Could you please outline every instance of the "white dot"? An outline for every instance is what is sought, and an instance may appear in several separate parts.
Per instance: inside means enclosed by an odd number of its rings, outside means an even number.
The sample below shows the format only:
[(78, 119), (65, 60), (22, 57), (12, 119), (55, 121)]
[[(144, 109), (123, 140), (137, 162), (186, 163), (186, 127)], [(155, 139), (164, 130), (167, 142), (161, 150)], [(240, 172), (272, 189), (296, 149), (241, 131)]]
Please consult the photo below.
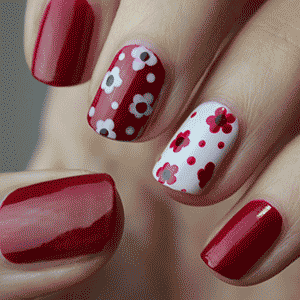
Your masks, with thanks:
[(111, 105), (112, 109), (117, 109), (119, 105), (118, 103), (114, 101)]
[(94, 116), (95, 111), (95, 107), (91, 107), (89, 113), (89, 114), (90, 117)]
[(119, 60), (122, 61), (125, 57), (125, 53), (121, 53), (119, 56)]
[(134, 132), (135, 131), (133, 127), (131, 126), (130, 126), (126, 128), (126, 134), (128, 135), (132, 135)]
[(153, 73), (149, 73), (147, 76), (147, 80), (149, 83), (153, 83), (155, 80), (155, 75)]

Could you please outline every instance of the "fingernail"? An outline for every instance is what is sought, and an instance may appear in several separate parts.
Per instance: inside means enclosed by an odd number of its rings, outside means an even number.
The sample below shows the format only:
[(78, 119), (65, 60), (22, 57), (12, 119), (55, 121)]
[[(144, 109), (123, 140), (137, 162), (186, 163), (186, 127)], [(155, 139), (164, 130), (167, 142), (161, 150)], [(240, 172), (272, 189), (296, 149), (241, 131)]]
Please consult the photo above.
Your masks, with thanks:
[(99, 88), (88, 114), (88, 122), (93, 129), (99, 134), (108, 138), (120, 141), (132, 141), (141, 136), (149, 119), (154, 113), (156, 101), (163, 85), (165, 76), (165, 72), (162, 64), (158, 57), (151, 51), (143, 46), (135, 45), (130, 45), (124, 47), (118, 52), (110, 66)]
[(3, 256), (10, 262), (19, 264), (70, 258), (100, 252), (111, 237), (114, 230), (116, 219), (116, 189), (112, 178), (106, 174), (93, 174), (64, 178), (40, 183), (18, 189), (11, 193), (4, 201), (0, 209), (0, 249)]
[(239, 279), (247, 273), (248, 271), (258, 260), (272, 245), (280, 234), (282, 225), (282, 218), (279, 212), (267, 202), (263, 200), (253, 200), (245, 206), (236, 214), (230, 220), (213, 239), (201, 253), (202, 260), (212, 269), (225, 277), (232, 279)]
[(89, 51), (89, 47), (91, 42), (95, 18), (91, 7), (86, 0), (52, 0), (48, 5), (45, 11), (40, 27), (33, 56), (32, 75), (38, 80), (46, 84), (54, 86), (69, 86), (81, 83)]
[(192, 194), (199, 194), (211, 179), (217, 167), (233, 145), (238, 133), (238, 120), (227, 107), (222, 104), (215, 102), (208, 102), (198, 106), (183, 124), (171, 140), (162, 154), (161, 158), (155, 165), (153, 171), (153, 175), (156, 180), (162, 184), (174, 190), (180, 191)]

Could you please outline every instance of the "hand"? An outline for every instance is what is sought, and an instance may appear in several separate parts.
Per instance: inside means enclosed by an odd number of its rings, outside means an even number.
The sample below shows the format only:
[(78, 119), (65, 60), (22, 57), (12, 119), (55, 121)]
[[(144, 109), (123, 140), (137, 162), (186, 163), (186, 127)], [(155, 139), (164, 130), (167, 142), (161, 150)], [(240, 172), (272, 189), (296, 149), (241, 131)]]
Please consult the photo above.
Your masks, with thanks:
[[(205, 74), (223, 41), (246, 4), (243, 0), (237, 8), (233, 3), (204, 1), (195, 3), (178, 2), (170, 13), (170, 6), (155, 2), (147, 3), (147, 9), (139, 3), (121, 3), (115, 20), (114, 13), (102, 14), (114, 21), (110, 31), (104, 31), (111, 26), (107, 20), (99, 31), (102, 43), (95, 36), (95, 46), (89, 54), (102, 52), (96, 65), (82, 71), (87, 74), (93, 70), (91, 81), (78, 86), (52, 89), (45, 112), (43, 134), (44, 140), (30, 162), (22, 186), (47, 180), (90, 173), (71, 169), (89, 170), (94, 173), (109, 173), (116, 183), (116, 187), (123, 202), (126, 219), (122, 241), (113, 258), (99, 271), (104, 264), (94, 263), (90, 271), (82, 274), (79, 269), (70, 274), (72, 261), (57, 261), (54, 270), (48, 265), (39, 265), (34, 273), (34, 282), (28, 275), (25, 280), (30, 292), (23, 293), (22, 283), (14, 294), (9, 290), (2, 290), (10, 297), (36, 297), (46, 291), (52, 293), (59, 289), (56, 299), (64, 294), (75, 295), (83, 294), (85, 285), (76, 283), (83, 279), (90, 283), (94, 280), (105, 278), (105, 270), (115, 273), (110, 277), (110, 283), (95, 287), (89, 296), (92, 300), (96, 291), (105, 297), (106, 293), (117, 299), (121, 295), (115, 288), (119, 286), (127, 299), (139, 298), (138, 291), (126, 290), (126, 284), (121, 285), (111, 282), (115, 275), (121, 272), (115, 268), (122, 265), (122, 278), (138, 284), (145, 277), (155, 284), (151, 292), (156, 293), (154, 298), (165, 297), (164, 292), (156, 289), (171, 274), (182, 276), (167, 263), (170, 257), (174, 257), (174, 246), (178, 245), (177, 255), (184, 252), (183, 244), (194, 243), (194, 247), (189, 249), (197, 264), (197, 275), (206, 274), (200, 255), (206, 234), (214, 222), (210, 218), (222, 215), (221, 206), (229, 210), (230, 204), (221, 201), (233, 195), (237, 203), (218, 224), (208, 240), (222, 228), (231, 217), (252, 200), (265, 199), (273, 208), (269, 211), (277, 220), (283, 219), (280, 235), (266, 253), (257, 252), (263, 256), (244, 277), (232, 280), (221, 275), (222, 268), (215, 275), (223, 281), (239, 286), (263, 282), (279, 273), (297, 257), (297, 186), (297, 138), (293, 139), (297, 134), (298, 93), (297, 78), (297, 31), (290, 28), (297, 28), (299, 5), (295, 2), (280, 2), (268, 1), (245, 26), (212, 67), (209, 74)], [(146, 104), (159, 103), (150, 115), (146, 130), (131, 143), (117, 143), (120, 127), (106, 127), (96, 121), (94, 116), (102, 117), (101, 104), (115, 95), (108, 92), (111, 82), (107, 70), (115, 54), (131, 39), (149, 49), (148, 59), (157, 58), (156, 67), (165, 69), (164, 85), (161, 93), (155, 85), (157, 95), (140, 101)], [(186, 146), (187, 136), (177, 142), (183, 121), (190, 118), (195, 112), (206, 119), (210, 133), (199, 129), (199, 136), (206, 138), (197, 149), (205, 149), (215, 133), (227, 137), (229, 146), (217, 143), (219, 150), (224, 149), (224, 154), (216, 155), (217, 151), (206, 152), (202, 157), (197, 150), (194, 155), (197, 165), (203, 156), (214, 163), (213, 177), (203, 185), (202, 173), (207, 171), (203, 161), (197, 184), (191, 181), (190, 188), (182, 192), (180, 184), (175, 186), (170, 177), (176, 177), (177, 183), (184, 184), (184, 178), (179, 176), (183, 166), (183, 160), (174, 174), (161, 173), (161, 165), (156, 165), (153, 174), (160, 183), (153, 179), (151, 172), (163, 149), (167, 146), (160, 163), (172, 154), (191, 149), (193, 139)], [(32, 69), (34, 48), (38, 30), (37, 21), (46, 5), (39, 11), (34, 1), (29, 1), (26, 21), (25, 48), (28, 65)], [(151, 266), (143, 275), (134, 276), (137, 270), (135, 264), (141, 262), (147, 266), (148, 260)], [(6, 264), (2, 271), (20, 277), (19, 268), (12, 264)], [(61, 65), (43, 63), (47, 74), (56, 74)], [(41, 171), (50, 169), (54, 171), (29, 182), (33, 170)], [(20, 174), (3, 174), (3, 180), (14, 182), (20, 180)], [(116, 88), (133, 88), (120, 73), (120, 79), (125, 79), (122, 87), (118, 87), (118, 77), (113, 72)], [(217, 101), (227, 112), (218, 114), (212, 100)], [(59, 270), (68, 270), (60, 279), (58, 285), (54, 275)], [(183, 209), (179, 202), (190, 205), (181, 219), (178, 214)], [(137, 103), (133, 102), (131, 114), (139, 117)], [(60, 84), (72, 86), (88, 80), (89, 76), (78, 81)], [(86, 120), (88, 112), (90, 126), (98, 133), (109, 138), (100, 137), (88, 127)], [(207, 75), (199, 91), (193, 88)], [(208, 116), (203, 110), (199, 103), (207, 103)], [(47, 287), (36, 284), (47, 277)], [(40, 266), (44, 266), (45, 277), (41, 277)], [(97, 93), (100, 85), (107, 95)], [(248, 194), (243, 197), (237, 193), (239, 189)], [(60, 85), (57, 81), (50, 79), (49, 84)], [(104, 3), (90, 3), (103, 8)], [(16, 189), (9, 184), (6, 191)], [(149, 76), (149, 83), (154, 83), (153, 76)], [(192, 157), (189, 166), (196, 165)], [(144, 65), (138, 60), (137, 69)], [(216, 203), (220, 204), (205, 208), (199, 206), (207, 206)], [(194, 217), (193, 222), (188, 219), (191, 213)], [(93, 101), (94, 112), (89, 108)], [(88, 268), (85, 261), (81, 268)], [(119, 93), (117, 101), (123, 101)], [(130, 257), (135, 261), (125, 261)], [(185, 239), (178, 237), (179, 232)], [(113, 286), (116, 290), (107, 290)]]

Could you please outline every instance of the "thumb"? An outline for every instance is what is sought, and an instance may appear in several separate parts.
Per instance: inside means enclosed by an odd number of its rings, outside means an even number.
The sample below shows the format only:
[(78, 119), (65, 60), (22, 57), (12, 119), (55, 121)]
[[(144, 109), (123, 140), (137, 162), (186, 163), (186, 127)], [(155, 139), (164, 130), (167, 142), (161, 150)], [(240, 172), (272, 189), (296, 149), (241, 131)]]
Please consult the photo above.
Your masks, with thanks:
[(116, 250), (122, 235), (124, 223), (124, 213), (120, 198), (112, 178), (107, 174), (94, 174), (90, 172), (81, 170), (65, 170), (61, 171), (30, 171), (1, 174), (0, 211), (0, 300), (21, 299), (41, 297), (64, 292), (71, 286), (96, 274), (96, 270), (104, 266)]

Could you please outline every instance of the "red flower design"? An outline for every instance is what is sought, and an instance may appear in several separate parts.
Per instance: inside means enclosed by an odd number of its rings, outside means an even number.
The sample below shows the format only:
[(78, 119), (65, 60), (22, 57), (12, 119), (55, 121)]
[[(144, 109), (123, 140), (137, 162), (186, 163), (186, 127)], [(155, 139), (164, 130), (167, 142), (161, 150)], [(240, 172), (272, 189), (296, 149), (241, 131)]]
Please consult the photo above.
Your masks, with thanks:
[(222, 128), (223, 133), (228, 134), (232, 131), (232, 127), (229, 123), (234, 123), (236, 119), (234, 115), (232, 114), (227, 114), (227, 110), (223, 107), (221, 107), (215, 110), (215, 116), (210, 116), (206, 119), (206, 123), (210, 126), (210, 131), (211, 133), (215, 133), (219, 132), (220, 128)]
[(175, 153), (179, 152), (182, 148), (188, 146), (190, 142), (190, 139), (187, 137), (190, 135), (190, 131), (188, 130), (183, 133), (181, 131), (177, 136), (172, 142), (170, 145), (170, 148), (173, 148), (173, 152)]
[(213, 174), (215, 168), (215, 164), (211, 162), (210, 162), (208, 163), (207, 163), (204, 169), (200, 169), (197, 173), (197, 174), (199, 181), (199, 185), (202, 190), (204, 187), (211, 178)]
[(159, 178), (158, 181), (163, 184), (166, 182), (170, 185), (174, 184), (176, 182), (176, 178), (175, 175), (178, 171), (178, 166), (176, 165), (172, 165), (172, 166), (167, 162), (161, 167), (157, 170), (156, 175)]

